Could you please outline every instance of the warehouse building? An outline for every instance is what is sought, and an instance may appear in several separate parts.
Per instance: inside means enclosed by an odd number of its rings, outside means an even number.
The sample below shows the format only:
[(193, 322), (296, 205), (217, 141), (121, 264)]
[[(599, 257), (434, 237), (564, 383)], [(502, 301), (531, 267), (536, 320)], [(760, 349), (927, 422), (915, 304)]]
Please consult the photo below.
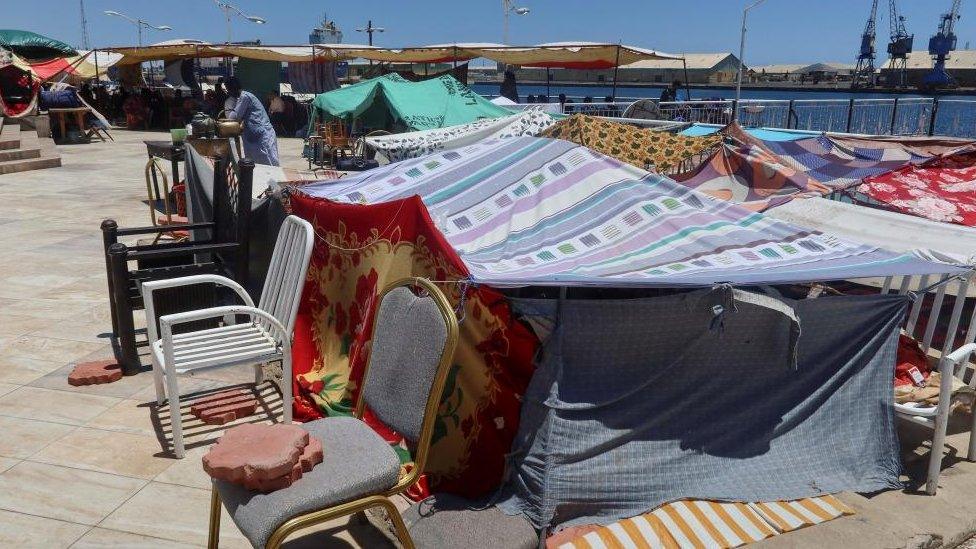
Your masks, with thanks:
[[(734, 82), (739, 64), (738, 58), (731, 53), (684, 53), (685, 60), (649, 60), (621, 66), (617, 72), (617, 83), (624, 84), (633, 82), (648, 83), (667, 83), (678, 80), (701, 84)], [(614, 70), (549, 69), (549, 81), (554, 82), (613, 82)], [(542, 82), (547, 80), (545, 68), (522, 68), (517, 71), (517, 80)]]
[[(976, 87), (976, 50), (960, 50), (952, 52), (946, 63), (946, 71), (955, 78), (959, 86), (968, 87)], [(906, 65), (907, 69), (907, 81), (909, 86), (918, 87), (926, 74), (932, 70), (933, 60), (927, 51), (914, 51), (909, 54)], [(882, 67), (881, 72), (882, 82), (887, 82), (892, 74), (890, 59)]]

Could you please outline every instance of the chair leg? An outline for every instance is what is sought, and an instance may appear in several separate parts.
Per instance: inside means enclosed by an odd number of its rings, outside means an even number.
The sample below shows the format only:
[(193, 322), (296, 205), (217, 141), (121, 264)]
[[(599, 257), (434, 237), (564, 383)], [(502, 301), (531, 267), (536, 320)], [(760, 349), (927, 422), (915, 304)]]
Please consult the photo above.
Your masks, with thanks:
[(152, 363), (152, 370), (154, 381), (157, 405), (162, 405), (165, 399), (164, 378), (164, 373), (161, 367), (153, 356)]
[(210, 512), (209, 523), (208, 538), (207, 549), (217, 549), (219, 545), (220, 526), (222, 505), (219, 493), (215, 486), (211, 487), (212, 492)]
[(973, 405), (972, 416), (970, 427), (969, 444), (967, 456), (967, 461), (976, 461), (976, 433), (976, 409), (976, 405)]
[(180, 396), (177, 383), (177, 376), (174, 372), (166, 376), (167, 380), (168, 397), (170, 409), (170, 416), (174, 453), (177, 459), (184, 459), (185, 453), (182, 431), (182, 419), (180, 409)]
[(291, 350), (286, 346), (283, 353), (282, 362), (282, 379), (281, 383), (283, 412), (283, 419), (284, 423), (288, 424), (292, 423), (293, 417), (293, 395), (292, 390), (293, 386), (292, 375)]
[(389, 499), (384, 497), (378, 504), (384, 508), (394, 526), (395, 533), (403, 549), (415, 549), (414, 544), (399, 512), (394, 503)]
[(941, 409), (935, 419), (935, 424), (932, 441), (932, 445), (927, 474), (926, 489), (926, 493), (930, 495), (935, 495), (937, 491), (939, 477), (941, 472), (942, 460), (945, 443), (948, 419), (948, 413), (943, 414), (942, 410)]

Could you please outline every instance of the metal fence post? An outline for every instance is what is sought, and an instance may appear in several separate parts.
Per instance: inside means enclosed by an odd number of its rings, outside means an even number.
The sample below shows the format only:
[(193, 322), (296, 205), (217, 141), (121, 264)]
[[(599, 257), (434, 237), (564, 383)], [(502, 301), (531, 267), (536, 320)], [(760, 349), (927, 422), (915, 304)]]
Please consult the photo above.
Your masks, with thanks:
[(117, 309), (115, 301), (112, 264), (111, 257), (109, 254), (109, 250), (113, 244), (117, 243), (117, 231), (118, 227), (117, 222), (111, 219), (106, 219), (101, 223), (101, 227), (103, 238), (103, 252), (105, 256), (107, 283), (109, 298), (111, 320), (113, 333), (118, 334)]
[(795, 109), (794, 110), (795, 102), (794, 98), (789, 100), (787, 119), (787, 129), (794, 129), (793, 121), (796, 116)]
[(889, 135), (895, 135), (895, 131), (896, 119), (898, 108), (899, 98), (895, 97), (894, 99), (892, 112), (889, 131)]
[(936, 96), (933, 100), (932, 111), (931, 109), (928, 131), (928, 136), (933, 136), (935, 133), (936, 119), (938, 114), (939, 106), (939, 100)]
[(846, 133), (850, 133), (852, 124), (854, 106), (855, 106), (855, 98), (850, 98), (848, 106), (848, 109), (846, 125)]

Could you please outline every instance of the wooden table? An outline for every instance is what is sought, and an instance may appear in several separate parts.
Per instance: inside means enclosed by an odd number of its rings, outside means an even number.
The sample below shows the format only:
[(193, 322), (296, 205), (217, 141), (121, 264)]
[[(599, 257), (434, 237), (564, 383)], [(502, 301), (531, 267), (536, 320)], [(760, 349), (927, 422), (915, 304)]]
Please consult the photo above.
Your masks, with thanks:
[(67, 140), (67, 119), (73, 115), (75, 122), (80, 132), (85, 133), (87, 137), (96, 136), (104, 142), (106, 138), (94, 127), (87, 126), (86, 117), (92, 110), (88, 107), (77, 107), (73, 108), (51, 108), (47, 110), (51, 117), (57, 120), (59, 127), (62, 142)]

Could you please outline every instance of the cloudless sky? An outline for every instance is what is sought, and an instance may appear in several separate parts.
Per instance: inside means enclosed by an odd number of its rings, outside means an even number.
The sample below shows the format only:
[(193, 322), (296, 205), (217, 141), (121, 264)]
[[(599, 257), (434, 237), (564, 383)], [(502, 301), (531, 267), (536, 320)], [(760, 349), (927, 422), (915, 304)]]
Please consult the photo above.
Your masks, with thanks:
[[(752, 0), (517, 0), (516, 5), (530, 7), (530, 15), (510, 17), (510, 43), (519, 45), (558, 41), (596, 41), (619, 42), (676, 53), (738, 51), (742, 8)], [(374, 37), (375, 45), (394, 47), (451, 42), (502, 42), (502, 0), (359, 0), (327, 1), (305, 0), (235, 0), (242, 10), (268, 19), (268, 24), (259, 26), (236, 18), (233, 24), (234, 40), (260, 39), (267, 44), (303, 44), (326, 11), (345, 33), (344, 43), (366, 43), (366, 36), (353, 30), (370, 20), (387, 31)], [(746, 64), (797, 63), (826, 61), (853, 62), (870, 7), (870, 0), (770, 0), (750, 12)], [(86, 0), (90, 36), (95, 46), (136, 45), (136, 26), (121, 19), (104, 15), (103, 10), (114, 10), (161, 25), (173, 26), (171, 32), (149, 31), (145, 44), (181, 37), (223, 42), (226, 36), (225, 19), (212, 0)], [(0, 27), (31, 30), (81, 46), (79, 0), (0, 0)], [(937, 26), (940, 14), (949, 8), (951, 0), (899, 0), (910, 33), (916, 34), (915, 50), (923, 50)], [(962, 17), (956, 28), (960, 49), (971, 39), (976, 48), (976, 0), (963, 2)], [(887, 0), (879, 1), (879, 59), (884, 57), (888, 34)]]

